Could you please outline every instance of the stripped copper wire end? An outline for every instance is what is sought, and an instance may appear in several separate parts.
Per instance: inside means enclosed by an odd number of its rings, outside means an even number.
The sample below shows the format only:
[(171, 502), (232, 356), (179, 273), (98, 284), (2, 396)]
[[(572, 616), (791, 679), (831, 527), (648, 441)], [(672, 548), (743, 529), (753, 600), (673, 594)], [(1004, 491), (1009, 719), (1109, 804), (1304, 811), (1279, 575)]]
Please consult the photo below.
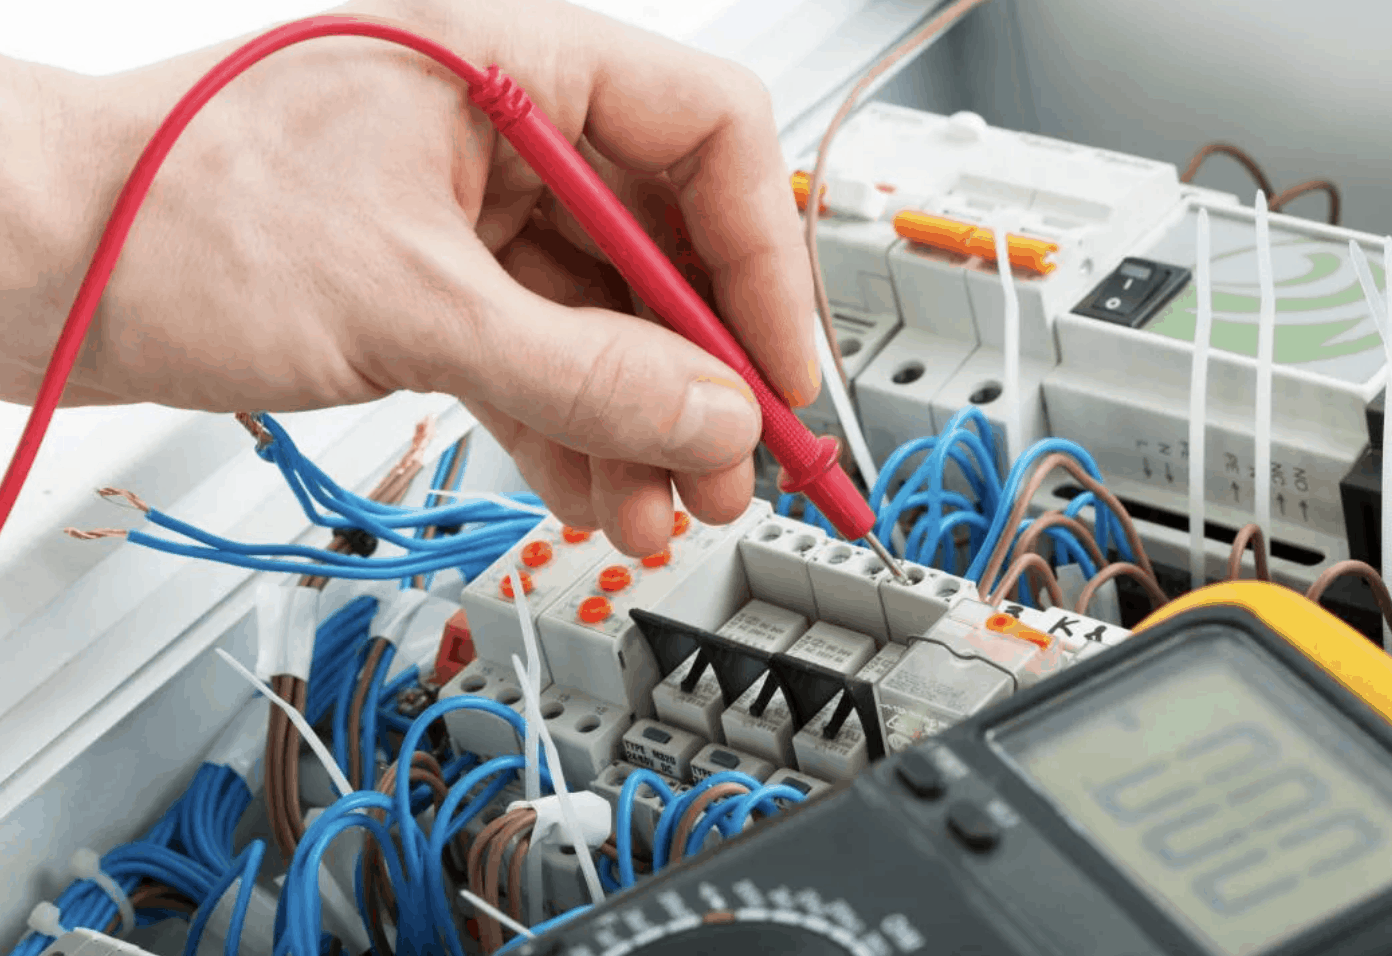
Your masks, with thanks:
[(425, 451), (435, 436), (435, 417), (428, 417), (417, 423), (410, 447), (399, 463), (391, 471), (391, 476), (400, 476), (409, 471), (413, 474), (418, 471), (424, 466)]
[(239, 412), (234, 414), (234, 418), (249, 432), (256, 441), (258, 451), (270, 445), (274, 439), (260, 421), (260, 413)]
[[(109, 500), (115, 498), (124, 499), (128, 506), (143, 513), (147, 514), (151, 511), (151, 507), (135, 493), (128, 490), (111, 487), (103, 487), (96, 490), (97, 495)], [(120, 505), (121, 501), (114, 501), (115, 504)]]
[(128, 531), (121, 529), (105, 528), (85, 530), (72, 527), (63, 528), (63, 533), (74, 539), (82, 541), (88, 541), (111, 538), (123, 538), (128, 535)]

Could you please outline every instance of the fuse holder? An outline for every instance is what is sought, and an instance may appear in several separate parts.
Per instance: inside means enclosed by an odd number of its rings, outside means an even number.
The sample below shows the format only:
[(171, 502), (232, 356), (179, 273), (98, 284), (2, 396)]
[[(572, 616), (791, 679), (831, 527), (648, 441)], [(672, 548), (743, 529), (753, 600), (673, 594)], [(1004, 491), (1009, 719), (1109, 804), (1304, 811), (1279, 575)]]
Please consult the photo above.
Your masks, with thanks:
[(466, 614), (460, 609), (445, 623), (435, 662), (432, 683), (443, 686), (475, 659), (476, 655)]
[[(897, 234), (913, 243), (963, 255), (977, 257), (994, 262), (996, 257), (993, 230), (949, 218), (906, 209), (895, 216), (894, 225)], [(1042, 275), (1050, 274), (1057, 267), (1050, 257), (1059, 251), (1058, 244), (1047, 240), (1013, 235), (1007, 235), (1008, 256), (1012, 267)]]
[(525, 545), (521, 551), (521, 559), (523, 564), (530, 568), (542, 567), (553, 558), (553, 549), (550, 543), (543, 541), (534, 541)]
[(582, 543), (589, 540), (592, 535), (591, 531), (579, 529), (568, 526), (564, 526), (561, 532), (563, 540), (567, 543), (574, 544)]
[[(506, 598), (510, 600), (515, 597), (511, 574), (503, 577), (499, 585), (501, 594)], [(522, 571), (516, 573), (520, 577), (524, 594), (531, 594), (534, 589), (534, 583), (530, 575)]]
[[(811, 183), (811, 174), (803, 171), (797, 171), (791, 175), (791, 182), (794, 195), (799, 211), (806, 212)], [(824, 201), (819, 205), (819, 215), (824, 215), (828, 211)], [(825, 200), (826, 188), (824, 183), (822, 190), (822, 199)]]
[(622, 590), (632, 583), (632, 574), (626, 567), (615, 565), (604, 569), (599, 573), (598, 584), (601, 590), (612, 593)]

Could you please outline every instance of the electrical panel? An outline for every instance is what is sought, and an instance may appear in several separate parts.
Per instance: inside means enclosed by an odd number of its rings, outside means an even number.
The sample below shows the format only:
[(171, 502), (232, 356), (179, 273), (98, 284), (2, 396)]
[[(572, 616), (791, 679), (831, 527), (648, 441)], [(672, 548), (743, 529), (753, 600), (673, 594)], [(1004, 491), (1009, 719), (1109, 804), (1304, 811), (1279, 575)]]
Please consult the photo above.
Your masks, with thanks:
[[(1066, 601), (1044, 601), (1026, 567), (1009, 587), (953, 563), (994, 529), (984, 519), (893, 572), (873, 550), (835, 537), (779, 495), (764, 457), (757, 499), (725, 527), (703, 525), (678, 504), (670, 547), (639, 560), (622, 555), (601, 536), (542, 514), (493, 561), (428, 583), (429, 596), (403, 612), (398, 582), (333, 581), (322, 590), (316, 624), (353, 620), (356, 656), (308, 672), (307, 699), (327, 673), (339, 682), (314, 731), (344, 766), (274, 750), (278, 716), (212, 652), (252, 666), (262, 641), (247, 575), (174, 564), (98, 567), (73, 599), (102, 593), (112, 616), (92, 638), (71, 606), (32, 616), (13, 631), (39, 678), (5, 700), (9, 724), (14, 774), (0, 794), (19, 889), (0, 905), (0, 929), (30, 956), (164, 956), (183, 944), (164, 922), (128, 927), (126, 903), (189, 917), (188, 899), (143, 885), (112, 889), (82, 848), (109, 849), (138, 837), (194, 859), (214, 845), (265, 847), (256, 881), (230, 880), (192, 908), (207, 953), (238, 933), (243, 953), (275, 948), (277, 899), (287, 885), (313, 886), (323, 932), (354, 955), (399, 940), (381, 877), (371, 870), (371, 829), (352, 828), (324, 843), (321, 869), (302, 873), (282, 843), (287, 813), (319, 837), (333, 822), (342, 771), (379, 783), (399, 770), (392, 753), (424, 712), (444, 708), (421, 736), (406, 794), (425, 820), (476, 767), (517, 758), (541, 722), (549, 791), (563, 778), (573, 805), (534, 795), (521, 759), (497, 788), (480, 778), (458, 831), (430, 846), (447, 896), (415, 915), (451, 925), (463, 953), (498, 950), (506, 926), (487, 906), (532, 926), (590, 905), (592, 865), (613, 881), (719, 845), (764, 818), (846, 788), (889, 757), (911, 791), (954, 771), (913, 762), (929, 740), (1129, 639), (1137, 587), (1124, 578), (1095, 589), (1077, 561), (1057, 573)], [(1195, 232), (1200, 209), (1211, 222), (1214, 324), (1207, 399), (1205, 573), (1221, 578), (1230, 545), (1255, 510), (1256, 214), (1232, 197), (1181, 184), (1172, 165), (992, 127), (968, 112), (948, 117), (874, 102), (851, 119), (832, 153), (818, 241), (838, 349), (875, 466), (976, 408), (1001, 454), (990, 464), (1004, 476), (1013, 449), (1052, 437), (1087, 449), (1155, 565), (1141, 569), (1170, 591), (1187, 589), (1189, 385), (1197, 302)], [(1381, 419), (1387, 361), (1347, 249), (1351, 239), (1377, 258), (1375, 238), (1347, 230), (1278, 216), (1271, 224), (1277, 319), (1273, 397), (1270, 570), (1273, 580), (1303, 590), (1341, 560), (1380, 561)], [(396, 447), (407, 417), (428, 407), (441, 430), (421, 456), (433, 463), (466, 435), (474, 445), (463, 487), (496, 495), (526, 490), (457, 404), (436, 397), (340, 417), (308, 449), (359, 487), (384, 463), (363, 446)], [(999, 228), (1045, 256), (1012, 264), (1019, 303), (1019, 377), (1007, 381), (1002, 279), (982, 236)], [(1103, 558), (1132, 544), (1105, 536), (1095, 493), (1060, 473), (1025, 503), (1025, 522), (1093, 495), (1075, 520), (1102, 541)], [(949, 476), (888, 525), (894, 551), (906, 554), (920, 513), (974, 490), (961, 472)], [(1003, 824), (989, 804), (948, 821), (955, 843), (971, 851)], [(1377, 627), (1371, 592), (1334, 587), (1328, 602), (1369, 634)], [(229, 526), (259, 513), (251, 455), (227, 456), (240, 492)], [(887, 951), (916, 952), (913, 914), (888, 914), (873, 935)], [(46, 710), (36, 690), (61, 685), (68, 668), (91, 678), (72, 708)], [(846, 434), (827, 392), (800, 414), (818, 433)], [(185, 511), (215, 501), (227, 478), (179, 493)], [(83, 908), (112, 908), (112, 925), (66, 932)], [(73, 793), (89, 795), (99, 808), (66, 834)], [(308, 530), (284, 507), (257, 528)], [(745, 796), (758, 800), (724, 816), (695, 802), (714, 792), (727, 810)], [(205, 809), (228, 832), (211, 837), (186, 819)], [(163, 754), (136, 774), (125, 764), (134, 747)], [(418, 504), (432, 488), (421, 473), (406, 496)], [(139, 660), (123, 658), (121, 639), (140, 635)], [(1066, 564), (1057, 535), (1039, 552)], [(457, 892), (482, 878), (484, 903)], [(1018, 400), (1024, 409), (1015, 435), (1006, 408)], [(948, 226), (961, 229), (958, 246), (939, 240)], [(812, 169), (814, 156), (796, 151), (796, 169)], [(855, 924), (828, 903), (826, 920)]]

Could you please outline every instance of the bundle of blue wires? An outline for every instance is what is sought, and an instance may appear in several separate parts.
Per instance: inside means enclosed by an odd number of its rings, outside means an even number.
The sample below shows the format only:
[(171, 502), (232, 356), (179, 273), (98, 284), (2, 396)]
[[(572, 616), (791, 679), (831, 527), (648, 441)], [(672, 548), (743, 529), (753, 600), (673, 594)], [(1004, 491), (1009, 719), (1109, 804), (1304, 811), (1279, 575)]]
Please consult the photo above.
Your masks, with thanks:
[[(1013, 462), (1003, 483), (998, 475), (998, 435), (978, 407), (967, 407), (953, 416), (940, 434), (909, 441), (889, 455), (868, 498), (876, 516), (875, 535), (901, 558), (961, 575), (977, 583), (983, 594), (997, 583), (981, 581), (1021, 489), (1035, 465), (1046, 455), (1059, 451), (1074, 458), (1090, 476), (1101, 482), (1100, 471), (1090, 454), (1075, 442), (1054, 438), (1038, 441)], [(1097, 510), (1097, 544), (1104, 555), (1114, 546), (1124, 560), (1135, 560), (1121, 527), (1121, 516), (1099, 505), (1090, 491), (1072, 499), (1064, 513), (1075, 518), (1090, 506)], [(1055, 545), (1056, 564), (1077, 564), (1086, 579), (1098, 572), (1086, 549), (1066, 527), (1049, 527), (1046, 532)], [(802, 520), (835, 535), (837, 530), (808, 501), (802, 501)], [(946, 489), (948, 465), (956, 466), (971, 496)], [(893, 545), (905, 514), (921, 511), (908, 532), (903, 547)], [(966, 569), (959, 571), (957, 533), (962, 527), (967, 530)], [(797, 495), (782, 495), (777, 504), (778, 513), (788, 517), (799, 500)], [(891, 496), (888, 487), (915, 460), (908, 477)], [(1032, 604), (1028, 589), (1022, 583), (1022, 596)], [(1033, 521), (1025, 520), (1018, 530), (1022, 534)]]
[[(410, 790), (409, 774), (399, 771), (393, 795), (362, 791), (343, 796), (317, 819), (300, 842), (286, 878), (277, 917), (275, 956), (317, 952), (322, 938), (322, 915), (318, 871), (331, 842), (349, 829), (363, 828), (382, 850), (397, 906), (398, 951), (407, 952), (447, 951), (452, 956), (464, 956), (444, 878), (442, 859), (448, 844), (519, 775), (526, 763), (521, 755), (505, 755), (478, 765), (472, 758), (462, 757), (445, 768), (449, 794), (436, 810), (428, 834), (415, 820), (430, 804), (428, 792)], [(418, 748), (429, 726), (449, 712), (466, 709), (480, 710), (507, 722), (520, 739), (526, 734), (523, 719), (515, 711), (490, 699), (467, 695), (436, 702), (410, 724), (401, 745), (402, 762)], [(544, 790), (550, 790), (550, 777), (543, 762), (539, 773)], [(363, 811), (380, 811), (381, 821)], [(359, 907), (364, 904), (359, 873)]]
[[(148, 521), (193, 541), (192, 545), (133, 530), (127, 540), (159, 551), (263, 571), (370, 580), (405, 578), (456, 568), (468, 580), (495, 561), (542, 519), (540, 498), (531, 493), (514, 493), (495, 500), (479, 500), (425, 508), (405, 508), (376, 502), (343, 489), (301, 453), (281, 426), (268, 414), (259, 419), (272, 439), (257, 452), (278, 467), (307, 517), (316, 525), (336, 531), (360, 530), (407, 552), (397, 557), (373, 558), (299, 545), (252, 544), (233, 541), (205, 531), (154, 508), (146, 514)], [(425, 527), (461, 527), (459, 533), (435, 538), (419, 536)]]
[[(144, 880), (156, 881), (194, 902), (198, 908), (191, 921), (184, 956), (194, 955), (212, 910), (236, 880), (241, 880), (224, 946), (224, 956), (238, 956), (241, 932), (265, 849), (263, 841), (253, 841), (239, 854), (233, 854), (233, 833), (252, 796), (242, 778), (224, 765), (202, 764), (186, 792), (141, 840), (114, 848), (100, 860), (101, 871), (113, 879), (129, 897)], [(55, 902), (60, 912), (59, 923), (66, 931), (81, 927), (102, 930), (119, 914), (116, 904), (98, 884), (85, 879), (73, 882)], [(11, 956), (37, 956), (54, 940), (31, 932), (18, 945)], [(148, 925), (183, 914), (159, 910), (137, 910), (137, 925)]]
[(727, 797), (708, 808), (691, 834), (683, 851), (686, 856), (695, 855), (704, 844), (711, 831), (718, 828), (723, 836), (729, 837), (739, 833), (755, 809), (769, 816), (779, 811), (778, 799), (796, 803), (804, 800), (804, 794), (786, 785), (767, 786), (749, 775), (735, 771), (725, 771), (711, 775), (686, 792), (675, 796), (660, 775), (644, 768), (629, 773), (620, 792), (615, 815), (615, 837), (617, 862), (613, 867), (605, 866), (600, 870), (610, 891), (631, 888), (637, 882), (632, 843), (633, 814), (635, 802), (644, 788), (655, 794), (664, 807), (654, 831), (652, 873), (660, 872), (672, 857), (673, 843), (679, 823), (695, 799), (713, 787), (725, 783), (739, 784), (750, 790), (747, 795)]

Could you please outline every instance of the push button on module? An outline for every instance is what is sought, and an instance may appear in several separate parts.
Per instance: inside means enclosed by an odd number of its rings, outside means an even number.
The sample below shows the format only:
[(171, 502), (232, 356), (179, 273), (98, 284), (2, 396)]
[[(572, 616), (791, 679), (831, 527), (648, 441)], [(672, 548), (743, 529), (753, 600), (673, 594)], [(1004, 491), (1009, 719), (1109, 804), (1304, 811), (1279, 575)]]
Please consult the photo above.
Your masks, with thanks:
[(950, 832), (964, 845), (969, 849), (976, 852), (986, 852), (994, 848), (999, 842), (1001, 835), (1000, 827), (990, 814), (980, 805), (972, 801), (960, 800), (951, 804), (948, 810), (947, 821)]

